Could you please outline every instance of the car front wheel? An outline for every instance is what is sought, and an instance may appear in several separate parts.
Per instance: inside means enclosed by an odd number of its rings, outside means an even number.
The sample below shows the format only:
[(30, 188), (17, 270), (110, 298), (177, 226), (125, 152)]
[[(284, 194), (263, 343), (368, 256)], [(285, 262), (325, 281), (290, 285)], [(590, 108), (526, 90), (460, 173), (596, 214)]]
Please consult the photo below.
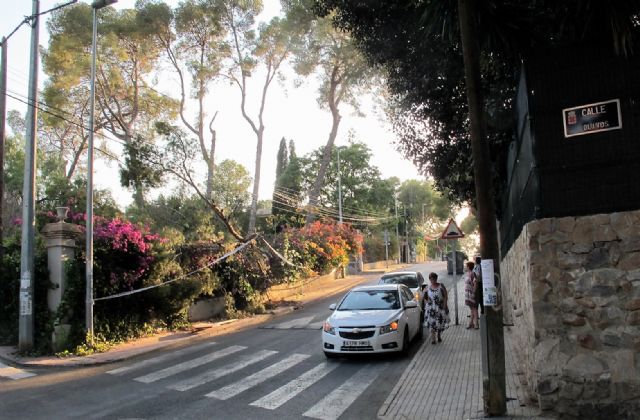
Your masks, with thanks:
[(422, 340), (424, 335), (423, 332), (424, 316), (422, 313), (419, 320), (418, 330), (416, 334), (416, 339), (417, 341), (421, 341)]
[(399, 354), (403, 357), (408, 355), (410, 345), (410, 341), (409, 332), (407, 327), (406, 326), (404, 332), (403, 337), (402, 348)]

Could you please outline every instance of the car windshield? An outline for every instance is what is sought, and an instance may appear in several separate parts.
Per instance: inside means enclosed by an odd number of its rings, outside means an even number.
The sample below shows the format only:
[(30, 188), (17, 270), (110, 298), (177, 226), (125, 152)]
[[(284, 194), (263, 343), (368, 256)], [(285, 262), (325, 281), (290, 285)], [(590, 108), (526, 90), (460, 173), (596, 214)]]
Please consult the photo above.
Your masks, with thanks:
[(353, 291), (348, 294), (337, 309), (338, 311), (359, 310), (374, 310), (399, 309), (400, 307), (397, 291), (389, 290), (366, 290), (364, 291)]
[(419, 288), (418, 279), (415, 274), (401, 274), (403, 275), (387, 276), (381, 278), (380, 283), (385, 284), (403, 284), (410, 288)]

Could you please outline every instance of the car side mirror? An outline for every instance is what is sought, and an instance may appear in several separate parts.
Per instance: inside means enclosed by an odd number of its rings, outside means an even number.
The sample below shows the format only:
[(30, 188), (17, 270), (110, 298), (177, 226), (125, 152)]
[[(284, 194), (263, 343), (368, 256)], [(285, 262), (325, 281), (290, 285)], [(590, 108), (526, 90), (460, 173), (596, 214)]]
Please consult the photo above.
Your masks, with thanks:
[(334, 303), (330, 305), (329, 308), (332, 312), (333, 311), (335, 310), (337, 305)]
[(422, 284), (421, 286), (421, 290), (424, 291), (427, 286), (426, 284)]
[(413, 308), (417, 308), (418, 307), (418, 303), (414, 300), (410, 300), (412, 301), (407, 301), (405, 305), (405, 309)]

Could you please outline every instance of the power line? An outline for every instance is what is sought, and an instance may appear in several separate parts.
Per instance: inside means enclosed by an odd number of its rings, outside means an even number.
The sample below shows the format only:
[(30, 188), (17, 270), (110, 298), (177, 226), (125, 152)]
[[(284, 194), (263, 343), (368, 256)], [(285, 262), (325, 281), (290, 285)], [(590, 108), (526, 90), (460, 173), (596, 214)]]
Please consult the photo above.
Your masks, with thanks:
[[(87, 128), (73, 121), (67, 119), (48, 110), (41, 107), (30, 104), (28, 100), (24, 100), (12, 95), (9, 93), (5, 94), (11, 98), (25, 104), (30, 107), (33, 107), (38, 110), (53, 116), (53, 117), (58, 118), (75, 126), (86, 129)], [(119, 163), (123, 163), (118, 157), (103, 149), (96, 147), (96, 149), (105, 155), (119, 162)], [(95, 133), (104, 139), (114, 141), (122, 145), (126, 145), (126, 144), (116, 139), (108, 137), (101, 133), (97, 132)]]
[[(363, 216), (368, 216), (376, 218), (384, 218), (389, 217), (383, 213), (380, 213), (346, 206), (342, 205), (343, 209), (351, 210), (352, 215)], [(274, 189), (274, 193), (279, 193), (283, 195), (288, 195), (288, 197), (292, 198), (295, 196), (291, 195), (297, 193), (293, 190), (289, 189), (285, 187), (277, 187)]]
[(58, 10), (64, 7), (68, 6), (77, 2), (77, 0), (73, 0), (69, 2), (61, 5), (59, 5), (45, 11), (32, 15), (26, 16), (23, 20), (9, 35), (5, 37), (7, 41), (11, 36), (15, 34), (22, 25), (27, 24), (33, 20), (34, 20), (39, 16)]
[[(291, 203), (274, 200), (274, 203), (287, 206), (291, 208), (299, 209), (303, 212), (308, 211), (319, 216), (331, 218), (335, 220), (339, 220), (339, 216), (334, 210), (325, 208), (320, 206), (310, 206), (308, 205), (303, 207), (301, 206), (292, 205)], [(347, 216), (343, 215), (343, 219), (352, 221), (353, 222), (371, 223), (378, 222), (378, 219), (368, 218), (360, 218)]]
[[(343, 214), (343, 218), (358, 222), (374, 222), (392, 219), (394, 217), (388, 216), (368, 217), (367, 215), (355, 214)], [(300, 207), (297, 201), (291, 197), (276, 191), (274, 191), (274, 199), (285, 200), (284, 202), (280, 200), (279, 204), (284, 204), (292, 206)], [(327, 215), (334, 217), (339, 216), (338, 212), (334, 209), (320, 206), (315, 206), (311, 207), (307, 204), (306, 209), (312, 209), (316, 210), (316, 213)]]
[[(335, 212), (327, 211), (320, 207), (310, 207), (308, 206), (304, 207), (293, 205), (289, 203), (274, 200), (272, 204), (276, 204), (275, 208), (279, 210), (298, 215), (303, 215), (307, 211), (308, 211), (317, 216), (328, 218), (338, 221), (340, 217)], [(363, 223), (373, 225), (379, 224), (382, 220), (378, 219), (371, 219), (355, 218), (343, 215), (343, 219), (353, 223)], [(285, 206), (286, 208), (279, 206)], [(288, 210), (290, 209), (296, 209), (294, 210)]]
[(198, 268), (184, 275), (161, 283), (156, 285), (149, 286), (142, 288), (97, 298), (94, 298), (94, 301), (108, 300), (121, 297), (139, 293), (145, 291), (169, 284), (189, 277), (205, 269), (210, 267), (240, 251), (252, 242), (255, 239), (253, 238), (248, 241), (244, 242), (233, 250), (226, 253), (212, 262)]
[[(74, 121), (64, 117), (49, 110), (44, 107), (53, 109), (59, 112), (67, 114), (71, 116), (73, 115), (70, 112), (53, 107), (52, 107), (40, 101), (36, 102), (41, 106), (30, 104), (28, 100), (22, 99), (7, 93), (7, 96), (24, 104), (28, 106), (32, 106), (39, 110), (68, 123), (80, 128), (84, 129), (85, 131), (89, 131), (89, 128), (85, 126), (80, 122)], [(110, 140), (124, 146), (128, 145), (124, 141), (111, 137), (107, 136), (100, 132), (96, 131), (93, 132), (106, 140)], [(9, 90), (7, 91), (17, 95), (24, 96), (20, 94)]]

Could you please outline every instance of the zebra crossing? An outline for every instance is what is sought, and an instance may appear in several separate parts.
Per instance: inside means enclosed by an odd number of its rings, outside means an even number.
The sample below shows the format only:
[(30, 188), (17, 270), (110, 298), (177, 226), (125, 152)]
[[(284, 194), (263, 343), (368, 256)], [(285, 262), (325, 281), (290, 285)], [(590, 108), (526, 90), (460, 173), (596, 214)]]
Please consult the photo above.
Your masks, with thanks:
[[(310, 400), (302, 416), (309, 418), (328, 420), (338, 418), (357, 400), (388, 366), (388, 362), (351, 365), (339, 374), (341, 384), (319, 395), (312, 388), (344, 364), (339, 361), (314, 360), (312, 355), (299, 353), (285, 354), (275, 350), (256, 349), (235, 345), (220, 348), (214, 341), (186, 348), (107, 371), (111, 375), (129, 378), (143, 386), (160, 386), (167, 390), (179, 392), (190, 391), (206, 400), (223, 402), (239, 396), (247, 406), (273, 411), (295, 398)], [(175, 364), (171, 362), (179, 357), (186, 357), (190, 359)], [(234, 373), (241, 373), (241, 378), (228, 376)], [(246, 392), (258, 389), (257, 393)], [(253, 397), (247, 398), (247, 393)]]
[(319, 320), (317, 316), (309, 316), (307, 317), (295, 318), (295, 319), (273, 324), (267, 324), (258, 328), (263, 329), (308, 329), (317, 330), (321, 329), (324, 322), (327, 316), (321, 316)]
[(0, 362), (0, 377), (9, 379), (14, 380), (24, 379), (29, 377), (36, 376), (36, 374), (23, 369), (12, 367), (4, 364)]

